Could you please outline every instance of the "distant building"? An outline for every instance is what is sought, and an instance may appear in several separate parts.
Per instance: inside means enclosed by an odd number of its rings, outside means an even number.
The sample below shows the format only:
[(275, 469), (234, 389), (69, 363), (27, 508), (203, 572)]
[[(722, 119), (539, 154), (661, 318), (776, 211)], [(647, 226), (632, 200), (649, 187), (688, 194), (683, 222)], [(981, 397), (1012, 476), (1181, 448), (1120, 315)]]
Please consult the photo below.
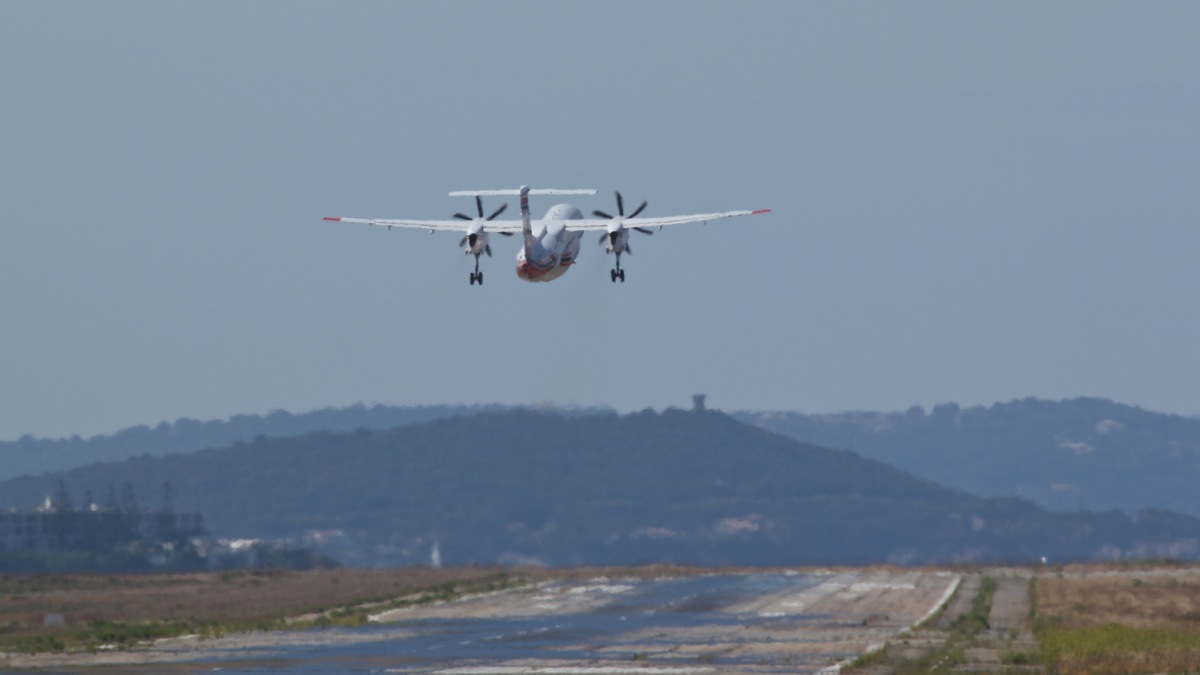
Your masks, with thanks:
[(705, 404), (706, 394), (692, 394), (693, 408), (693, 412), (701, 413), (705, 412)]
[(200, 536), (205, 532), (203, 515), (199, 513), (166, 513), (141, 510), (130, 512), (90, 507), (85, 510), (58, 511), (41, 508), (31, 511), (16, 511), (0, 512), (0, 552), (21, 551), (63, 551), (84, 548), (95, 550), (109, 549), (136, 541), (156, 542)]
[(0, 513), (0, 551), (32, 550), (45, 551), (55, 547), (50, 521), (52, 514), (44, 511), (24, 512), (12, 512)]

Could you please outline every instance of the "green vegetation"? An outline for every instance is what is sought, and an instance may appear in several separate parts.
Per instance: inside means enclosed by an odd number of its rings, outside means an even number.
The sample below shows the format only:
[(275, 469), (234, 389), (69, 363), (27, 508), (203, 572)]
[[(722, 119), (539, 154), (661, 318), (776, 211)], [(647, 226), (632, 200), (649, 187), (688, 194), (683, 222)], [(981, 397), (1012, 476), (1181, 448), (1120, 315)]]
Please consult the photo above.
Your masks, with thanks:
[(1190, 628), (1171, 627), (1143, 628), (1114, 624), (1099, 626), (1064, 626), (1051, 620), (1040, 624), (1037, 630), (1040, 658), (1053, 672), (1074, 673), (1179, 672), (1195, 672), (1200, 669), (1200, 632)]
[(1026, 652), (1009, 650), (1001, 653), (999, 656), (1001, 663), (1008, 666), (1025, 666), (1034, 665), (1040, 662), (1037, 657)]
[(46, 652), (62, 652), (65, 648), (65, 643), (58, 635), (22, 635), (6, 639), (2, 643), (4, 652), (34, 654)]
[(979, 591), (973, 600), (970, 612), (957, 616), (952, 624), (952, 631), (964, 637), (974, 636), (990, 628), (988, 619), (991, 609), (993, 596), (997, 587), (996, 578), (986, 576), (981, 579)]
[(1090, 574), (1086, 569), (1067, 576), (1046, 577), (1038, 580), (1036, 598), (1038, 607), (1034, 622), (1040, 659), (1051, 672), (1088, 674), (1138, 672), (1200, 672), (1200, 632), (1195, 621), (1200, 615), (1200, 584), (1192, 570), (1180, 570), (1175, 564), (1131, 569), (1127, 565), (1114, 566), (1119, 574)]
[(136, 623), (132, 624), (97, 619), (93, 621), (88, 629), (74, 633), (74, 640), (94, 647), (100, 644), (108, 644), (125, 646), (139, 642), (185, 634), (195, 629), (190, 624), (177, 621)]
[(1038, 577), (1035, 575), (1031, 577), (1028, 589), (1028, 602), (1029, 608), (1027, 618), (1030, 622), (1034, 621), (1037, 615), (1038, 603)]
[(282, 621), (224, 621), (195, 622), (175, 620), (132, 622), (93, 620), (90, 625), (80, 628), (62, 628), (33, 631), (29, 630), (9, 635), (0, 634), (0, 652), (25, 653), (31, 654), (79, 649), (94, 651), (101, 648), (112, 649), (128, 649), (153, 640), (191, 634), (207, 637), (218, 637), (227, 633), (257, 630), (269, 630), (283, 627)]
[(416, 593), (411, 593), (401, 596), (390, 595), (362, 598), (351, 605), (329, 610), (319, 610), (319, 615), (310, 621), (291, 623), (291, 627), (297, 628), (343, 626), (360, 626), (369, 622), (369, 614), (415, 606), (421, 606), (458, 599), (464, 596), (498, 591), (527, 583), (523, 577), (512, 578), (506, 574), (494, 574), (482, 578), (464, 581), (450, 581), (430, 586)]
[(888, 656), (886, 646), (872, 651), (862, 653), (848, 664), (846, 670), (852, 670), (866, 668), (886, 660)]
[[(185, 622), (171, 621), (162, 622), (158, 621), (128, 623), (99, 620), (94, 620), (87, 627), (69, 630), (64, 628), (8, 635), (0, 634), (0, 652), (26, 653), (59, 652), (71, 648), (81, 648), (93, 651), (103, 646), (110, 648), (128, 648), (143, 642), (165, 637), (171, 637), (197, 631), (197, 627)], [(17, 633), (21, 628), (17, 626), (7, 632)]]
[(914, 631), (921, 631), (940, 624), (950, 606), (954, 603), (957, 598), (964, 590), (961, 581), (954, 589), (948, 598), (928, 617), (925, 620), (913, 627)]
[[(985, 576), (980, 580), (979, 589), (972, 601), (970, 611), (952, 618), (939, 646), (922, 651), (916, 656), (905, 656), (904, 645), (891, 643), (876, 651), (861, 655), (848, 665), (848, 670), (865, 670), (874, 666), (885, 665), (887, 670), (896, 675), (915, 675), (932, 672), (950, 672), (957, 666), (967, 663), (967, 649), (978, 642), (982, 634), (989, 630), (989, 618), (993, 597), (998, 585), (995, 577)], [(914, 629), (914, 634), (931, 633), (942, 635), (937, 628), (948, 607), (962, 590), (960, 586), (950, 600), (932, 617)], [(1028, 657), (1014, 654), (1009, 657), (1013, 664)]]
[[(986, 612), (981, 621), (976, 609), (979, 605), (979, 598), (985, 593), (981, 587), (980, 595), (977, 595), (970, 613), (956, 618), (949, 635), (940, 649), (931, 650), (915, 660), (902, 662), (896, 672), (906, 674), (942, 671), (947, 671), (966, 662), (966, 647), (970, 646), (981, 631), (986, 629), (987, 619)], [(990, 609), (990, 596), (986, 603)], [(960, 622), (963, 616), (970, 617)]]

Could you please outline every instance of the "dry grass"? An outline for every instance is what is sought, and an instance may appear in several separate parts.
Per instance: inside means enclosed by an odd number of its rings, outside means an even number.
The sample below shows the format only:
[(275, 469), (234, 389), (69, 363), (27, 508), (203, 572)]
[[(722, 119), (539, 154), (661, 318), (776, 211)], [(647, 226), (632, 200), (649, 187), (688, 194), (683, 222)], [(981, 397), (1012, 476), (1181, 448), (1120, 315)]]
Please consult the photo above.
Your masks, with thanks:
[(1171, 627), (1200, 629), (1200, 574), (1161, 575), (1132, 570), (1118, 574), (1087, 574), (1082, 577), (1045, 575), (1039, 577), (1037, 604), (1043, 617), (1055, 617), (1066, 624), (1076, 626), (1098, 626), (1114, 623), (1137, 628), (1154, 628)]
[[(455, 569), (407, 568), (387, 570), (338, 569), (305, 571), (260, 570), (171, 575), (0, 575), (0, 652), (34, 652), (93, 648), (106, 643), (128, 646), (142, 640), (189, 633), (212, 635), (245, 630), (269, 630), (289, 626), (288, 619), (325, 612), (325, 619), (365, 622), (365, 612), (352, 608), (366, 603), (407, 602), (449, 598), (459, 593), (556, 578), (593, 578), (599, 576), (679, 576), (730, 571), (668, 565), (654, 565), (636, 568), (512, 569), (461, 568)], [(44, 626), (47, 614), (62, 614), (66, 621), (64, 626)]]
[[(362, 602), (402, 596), (433, 587), (482, 581), (503, 574), (528, 577), (549, 574), (542, 570), (502, 573), (486, 569), (447, 569), (409, 568), (393, 570), (317, 570), (304, 572), (265, 570), (179, 575), (74, 575), (0, 576), (0, 651), (40, 651), (85, 646), (98, 640), (97, 635), (114, 635), (114, 626), (143, 627), (138, 631), (129, 631), (132, 636), (278, 628), (287, 617)], [(66, 625), (51, 628), (43, 625), (46, 614), (62, 614)]]
[(1070, 569), (1066, 575), (1041, 575), (1037, 583), (1038, 633), (1039, 648), (1045, 664), (1055, 671), (1063, 673), (1200, 672), (1200, 576), (1190, 569), (1176, 568), (1090, 568)]
[(0, 577), (0, 625), (16, 619), (24, 624), (41, 623), (46, 613), (62, 613), (70, 623), (84, 623), (96, 619), (125, 622), (180, 619), (209, 620), (252, 620), (348, 603), (360, 599), (454, 581), (477, 579), (496, 572), (484, 569), (416, 569), (382, 571), (341, 569), (300, 572), (265, 570), (177, 575), (105, 576), (101, 575), (21, 576)]

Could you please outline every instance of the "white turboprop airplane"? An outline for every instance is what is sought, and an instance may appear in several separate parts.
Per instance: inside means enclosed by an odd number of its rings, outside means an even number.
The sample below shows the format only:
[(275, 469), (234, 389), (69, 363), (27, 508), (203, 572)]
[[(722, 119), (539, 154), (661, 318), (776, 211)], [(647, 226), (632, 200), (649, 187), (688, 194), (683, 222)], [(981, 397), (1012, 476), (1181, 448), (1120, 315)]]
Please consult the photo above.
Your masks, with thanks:
[[(690, 215), (644, 218), (637, 217), (648, 206), (646, 201), (626, 217), (621, 193), (616, 193), (618, 212), (616, 217), (598, 210), (592, 212), (596, 218), (586, 219), (578, 208), (568, 204), (553, 205), (541, 220), (530, 220), (529, 195), (594, 195), (596, 190), (531, 189), (525, 186), (515, 190), (451, 191), (450, 196), (475, 196), (478, 217), (472, 218), (461, 213), (454, 214), (455, 220), (403, 220), (326, 217), (327, 221), (369, 224), (388, 228), (401, 227), (427, 230), (431, 233), (440, 230), (464, 233), (459, 245), (464, 246), (466, 254), (475, 256), (475, 271), (470, 274), (470, 284), (483, 283), (483, 274), (479, 269), (479, 257), (483, 254), (491, 255), (489, 233), (496, 233), (507, 236), (522, 232), (524, 241), (516, 257), (516, 274), (524, 281), (551, 281), (562, 276), (577, 259), (584, 231), (602, 231), (599, 243), (616, 256), (616, 266), (610, 272), (611, 282), (626, 281), (620, 263), (621, 253), (632, 253), (628, 240), (631, 229), (649, 235), (667, 225), (701, 222), (738, 216), (768, 213), (769, 209), (731, 211)], [(521, 220), (494, 220), (508, 207), (505, 203), (485, 219), (482, 196), (520, 196)]]

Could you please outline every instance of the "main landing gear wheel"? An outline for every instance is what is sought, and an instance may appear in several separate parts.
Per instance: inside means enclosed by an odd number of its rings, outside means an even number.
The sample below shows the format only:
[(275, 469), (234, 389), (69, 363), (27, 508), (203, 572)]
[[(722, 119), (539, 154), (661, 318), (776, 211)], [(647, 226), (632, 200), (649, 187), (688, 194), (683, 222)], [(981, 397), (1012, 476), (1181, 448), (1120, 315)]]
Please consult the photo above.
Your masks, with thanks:
[(475, 254), (475, 269), (470, 275), (470, 284), (473, 285), (477, 283), (482, 286), (483, 284), (483, 274), (479, 268), (479, 254)]
[(625, 274), (623, 270), (614, 269), (610, 271), (611, 281), (614, 283), (619, 279), (623, 284), (625, 280)]

